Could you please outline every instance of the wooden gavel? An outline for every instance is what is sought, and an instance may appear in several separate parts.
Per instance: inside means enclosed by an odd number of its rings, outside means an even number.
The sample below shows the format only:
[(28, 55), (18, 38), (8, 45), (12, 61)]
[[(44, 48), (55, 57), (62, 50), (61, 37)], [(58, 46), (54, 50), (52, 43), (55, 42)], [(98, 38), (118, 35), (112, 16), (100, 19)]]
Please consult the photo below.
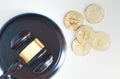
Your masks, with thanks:
[(31, 67), (33, 72), (36, 73), (41, 73), (45, 71), (52, 63), (53, 61), (53, 57), (52, 55), (47, 53), (47, 49), (45, 45), (37, 38), (34, 38), (31, 32), (29, 31), (23, 31), (14, 36), (11, 40), (11, 45), (10, 45), (12, 49), (17, 50), (18, 58), (14, 61), (3, 75), (3, 77), (2, 75), (3, 79), (9, 79), (9, 76), (15, 74), (13, 73), (17, 72), (23, 68), (26, 64), (30, 66)]

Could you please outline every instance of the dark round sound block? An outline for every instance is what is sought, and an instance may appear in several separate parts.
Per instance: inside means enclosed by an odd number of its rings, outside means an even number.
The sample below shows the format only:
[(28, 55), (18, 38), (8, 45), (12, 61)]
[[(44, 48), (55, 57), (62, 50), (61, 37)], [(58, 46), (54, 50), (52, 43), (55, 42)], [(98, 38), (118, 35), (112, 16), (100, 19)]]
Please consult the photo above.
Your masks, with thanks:
[(53, 55), (53, 62), (50, 67), (45, 70), (44, 72), (40, 73), (34, 73), (29, 66), (25, 65), (21, 70), (13, 74), (13, 79), (47, 79), (51, 77), (51, 76), (55, 74), (55, 72), (59, 70), (62, 64), (65, 57), (65, 50), (66, 46), (64, 37), (58, 25), (50, 19), (42, 15), (33, 13), (25, 13), (27, 14), (23, 14), (16, 16), (8, 21), (3, 27), (1, 30), (0, 35), (0, 70), (2, 71), (1, 75), (8, 69), (12, 62), (16, 60), (18, 57), (17, 51), (12, 49), (11, 50), (10, 43), (12, 38), (17, 34), (22, 31), (27, 30), (31, 31), (35, 36), (36, 37), (40, 39), (45, 45), (47, 49), (47, 53), (49, 53)]

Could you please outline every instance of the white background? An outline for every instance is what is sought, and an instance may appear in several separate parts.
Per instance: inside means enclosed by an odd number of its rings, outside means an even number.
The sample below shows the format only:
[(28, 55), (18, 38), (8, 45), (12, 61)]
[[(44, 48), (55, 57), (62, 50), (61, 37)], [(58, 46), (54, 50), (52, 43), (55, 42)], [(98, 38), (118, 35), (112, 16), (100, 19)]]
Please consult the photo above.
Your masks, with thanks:
[[(2, 27), (8, 20), (16, 15), (24, 13), (32, 12), (42, 14), (50, 18), (58, 24), (63, 32), (64, 35), (66, 40), (67, 45), (66, 58), (64, 63), (62, 67), (59, 72), (52, 77), (52, 79), (120, 79), (120, 36), (119, 38), (120, 32), (120, 0), (0, 0), (0, 27)], [(97, 3), (103, 7), (105, 11), (105, 16), (102, 22), (94, 25), (87, 22), (86, 22), (85, 18), (84, 24), (92, 26), (96, 31), (104, 31), (108, 33), (111, 37), (112, 42), (110, 47), (107, 51), (103, 52), (99, 52), (92, 49), (89, 55), (83, 57), (74, 55), (71, 49), (71, 43), (72, 41), (75, 37), (75, 33), (74, 31), (70, 31), (64, 27), (63, 20), (65, 14), (69, 11), (72, 10), (76, 10), (78, 11), (84, 16), (83, 14), (86, 7), (92, 3)]]

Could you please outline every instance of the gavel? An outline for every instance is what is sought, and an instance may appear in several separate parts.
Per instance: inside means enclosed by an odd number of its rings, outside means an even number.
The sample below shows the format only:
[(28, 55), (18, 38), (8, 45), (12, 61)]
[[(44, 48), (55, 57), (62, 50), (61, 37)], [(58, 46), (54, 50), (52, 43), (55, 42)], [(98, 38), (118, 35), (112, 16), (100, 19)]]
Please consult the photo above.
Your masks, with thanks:
[(45, 45), (36, 37), (34, 37), (34, 36), (30, 31), (24, 30), (26, 31), (23, 31), (14, 36), (11, 40), (11, 44), (10, 45), (11, 49), (16, 50), (18, 51), (16, 52), (18, 55), (17, 59), (13, 62), (4, 74), (3, 73), (2, 79), (12, 79), (8, 77), (12, 77), (13, 74), (21, 70), (24, 66), (25, 65), (26, 65), (30, 66), (33, 72), (36, 73), (41, 73), (45, 71), (53, 62), (53, 56), (49, 53), (47, 53), (47, 49)]

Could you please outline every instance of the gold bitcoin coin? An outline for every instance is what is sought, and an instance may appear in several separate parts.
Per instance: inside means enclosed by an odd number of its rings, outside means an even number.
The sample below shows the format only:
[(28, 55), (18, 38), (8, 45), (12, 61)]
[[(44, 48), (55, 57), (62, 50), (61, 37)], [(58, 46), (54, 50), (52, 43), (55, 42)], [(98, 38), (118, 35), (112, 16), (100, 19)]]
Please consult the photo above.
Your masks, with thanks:
[(85, 10), (84, 14), (87, 21), (93, 24), (95, 24), (101, 22), (104, 17), (104, 11), (102, 7), (100, 5), (96, 4), (90, 4)]
[(74, 31), (78, 29), (78, 27), (80, 27), (83, 23), (83, 19), (82, 15), (78, 12), (73, 10), (73, 11), (68, 12), (65, 16), (64, 19), (64, 25), (65, 25), (67, 29), (71, 30), (75, 30)]
[(92, 40), (93, 41), (95, 34), (95, 32), (93, 28), (89, 26), (84, 25), (80, 27), (76, 32), (76, 37), (79, 42), (83, 44), (87, 44), (85, 43), (91, 44)]
[(93, 40), (92, 46), (93, 48), (99, 51), (103, 51), (107, 50), (110, 46), (111, 41), (110, 37), (107, 33), (100, 31), (102, 32), (96, 32), (94, 42)]
[(74, 54), (78, 56), (83, 56), (87, 55), (90, 51), (91, 50), (91, 46), (89, 44), (83, 45), (80, 43), (75, 39), (74, 39), (72, 43), (72, 49)]

